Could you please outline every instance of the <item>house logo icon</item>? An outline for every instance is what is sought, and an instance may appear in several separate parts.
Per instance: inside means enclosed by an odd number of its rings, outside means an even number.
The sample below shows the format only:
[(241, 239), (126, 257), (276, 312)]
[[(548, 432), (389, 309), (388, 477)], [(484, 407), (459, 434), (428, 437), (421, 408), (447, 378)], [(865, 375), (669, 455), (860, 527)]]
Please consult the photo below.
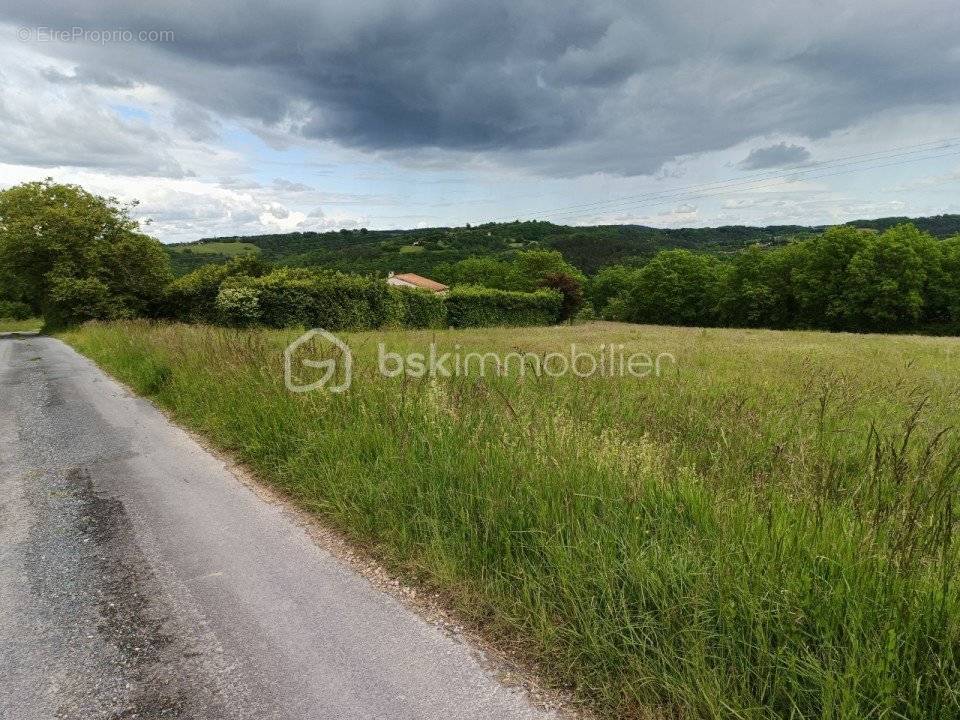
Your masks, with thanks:
[[(323, 388), (332, 393), (342, 393), (350, 388), (352, 381), (352, 370), (353, 362), (352, 353), (348, 345), (335, 335), (322, 329), (311, 329), (289, 344), (284, 351), (284, 379), (286, 388), (291, 392), (304, 393)], [(303, 367), (322, 370), (323, 374), (320, 378), (310, 382), (303, 381), (296, 371)], [(295, 356), (301, 348), (308, 357), (299, 359), (299, 363), (295, 363)], [(330, 384), (337, 375), (337, 383)]]

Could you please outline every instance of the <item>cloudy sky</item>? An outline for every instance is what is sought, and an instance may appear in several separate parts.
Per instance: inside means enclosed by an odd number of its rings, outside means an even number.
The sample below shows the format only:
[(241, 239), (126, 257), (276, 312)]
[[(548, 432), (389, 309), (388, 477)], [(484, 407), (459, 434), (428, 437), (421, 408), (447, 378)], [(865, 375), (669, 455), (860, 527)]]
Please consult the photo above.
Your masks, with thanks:
[(858, 217), (960, 212), (960, 17), (955, 0), (740, 1), (635, 0), (418, 0), (190, 2), (183, 0), (4, 0), (0, 13), (0, 187), (47, 176), (141, 203), (137, 211), (161, 241), (182, 241), (207, 236), (349, 227), (396, 228), (529, 218), (568, 223), (634, 222), (660, 226), (837, 222)]

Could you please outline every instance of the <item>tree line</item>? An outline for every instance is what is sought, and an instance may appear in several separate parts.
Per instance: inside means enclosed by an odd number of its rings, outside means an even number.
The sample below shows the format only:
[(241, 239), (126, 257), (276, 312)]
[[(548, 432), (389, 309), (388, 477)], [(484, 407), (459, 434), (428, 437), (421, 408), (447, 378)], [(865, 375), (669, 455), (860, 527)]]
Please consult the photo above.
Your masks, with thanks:
[[(493, 289), (501, 293), (540, 293), (540, 301), (549, 292), (560, 298), (556, 320), (594, 316), (630, 322), (698, 326), (724, 326), (855, 331), (956, 333), (960, 325), (960, 235), (942, 241), (906, 222), (882, 230), (842, 225), (774, 247), (751, 246), (738, 252), (697, 252), (686, 249), (664, 250), (636, 263), (604, 267), (589, 277), (555, 249), (517, 249), (504, 256), (482, 255), (436, 265), (436, 278), (456, 287)], [(49, 180), (21, 184), (0, 193), (0, 309), (10, 314), (40, 314), (52, 325), (140, 316), (181, 318), (195, 301), (214, 312), (218, 298), (223, 316), (255, 322), (264, 312), (251, 304), (294, 295), (306, 286), (318, 299), (335, 284), (361, 286), (358, 276), (317, 269), (277, 269), (253, 257), (228, 265), (204, 266), (174, 281), (163, 245), (142, 232), (126, 207), (113, 198), (98, 197), (75, 185), (61, 185)], [(504, 308), (518, 304), (517, 295), (463, 292), (460, 303), (483, 303), (486, 309), (473, 315), (509, 319)], [(532, 235), (544, 230), (532, 224), (525, 229)]]
[(602, 317), (630, 322), (698, 326), (719, 326), (890, 332), (916, 331), (955, 334), (960, 326), (960, 235), (940, 241), (907, 222), (879, 232), (847, 226), (833, 227), (816, 236), (771, 249), (754, 246), (731, 256), (700, 254), (684, 250), (662, 251), (641, 267), (612, 266), (599, 271), (589, 282), (588, 293), (593, 306)]

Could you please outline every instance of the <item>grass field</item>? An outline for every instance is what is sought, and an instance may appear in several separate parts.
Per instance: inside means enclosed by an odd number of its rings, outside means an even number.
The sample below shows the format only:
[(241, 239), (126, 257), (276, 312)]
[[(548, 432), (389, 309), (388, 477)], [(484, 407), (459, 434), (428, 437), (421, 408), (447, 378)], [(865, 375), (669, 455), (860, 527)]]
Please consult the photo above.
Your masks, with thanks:
[(416, 245), (406, 245), (399, 248), (398, 252), (401, 254), (419, 254), (425, 252), (426, 248), (422, 246)]
[(198, 254), (217, 254), (230, 257), (236, 255), (253, 253), (260, 254), (260, 248), (253, 243), (239, 242), (212, 242), (184, 245), (168, 246), (171, 251), (180, 253), (187, 252)]
[[(283, 385), (282, 349), (299, 332), (245, 331), (138, 323), (88, 325), (63, 337), (73, 346), (140, 391), (361, 543), (398, 573), (445, 594), (463, 617), (534, 663), (550, 681), (566, 686), (604, 715), (641, 718), (960, 718), (960, 599), (956, 582), (960, 398), (960, 339), (664, 328), (603, 323), (559, 328), (357, 334), (346, 337), (355, 351), (353, 388), (344, 394), (287, 392)], [(673, 354), (660, 378), (385, 378), (376, 372), (376, 343), (383, 340), (391, 351), (423, 350), (433, 338), (444, 348), (543, 353), (568, 347), (621, 343), (630, 351)]]
[(26, 331), (39, 330), (43, 324), (42, 318), (31, 318), (20, 320), (9, 318), (0, 318), (0, 332)]

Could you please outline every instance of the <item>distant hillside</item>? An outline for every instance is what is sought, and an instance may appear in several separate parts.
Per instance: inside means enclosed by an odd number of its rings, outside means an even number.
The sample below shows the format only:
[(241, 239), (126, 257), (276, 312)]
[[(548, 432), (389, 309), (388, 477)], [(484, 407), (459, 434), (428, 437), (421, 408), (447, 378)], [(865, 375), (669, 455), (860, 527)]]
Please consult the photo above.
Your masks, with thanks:
[(891, 217), (872, 220), (857, 220), (846, 224), (858, 227), (882, 231), (899, 224), (910, 222), (922, 230), (936, 237), (944, 238), (960, 234), (960, 215), (953, 214), (918, 218), (898, 217)]
[[(325, 233), (305, 232), (253, 236), (205, 238), (192, 243), (167, 246), (175, 273), (183, 274), (203, 264), (225, 261), (235, 254), (257, 251), (265, 260), (284, 265), (313, 265), (360, 273), (415, 272), (427, 275), (443, 274), (443, 265), (474, 255), (504, 255), (520, 249), (542, 248), (559, 250), (571, 263), (590, 274), (609, 264), (641, 262), (659, 250), (679, 248), (718, 253), (732, 252), (753, 244), (774, 245), (786, 243), (795, 237), (819, 232), (823, 227), (791, 226), (725, 226), (714, 228), (660, 229), (637, 225), (620, 225), (575, 227), (535, 221), (390, 231), (346, 230)], [(928, 218), (890, 218), (852, 221), (850, 225), (881, 230), (901, 222), (911, 222), (940, 238), (960, 233), (960, 215), (944, 215)]]

